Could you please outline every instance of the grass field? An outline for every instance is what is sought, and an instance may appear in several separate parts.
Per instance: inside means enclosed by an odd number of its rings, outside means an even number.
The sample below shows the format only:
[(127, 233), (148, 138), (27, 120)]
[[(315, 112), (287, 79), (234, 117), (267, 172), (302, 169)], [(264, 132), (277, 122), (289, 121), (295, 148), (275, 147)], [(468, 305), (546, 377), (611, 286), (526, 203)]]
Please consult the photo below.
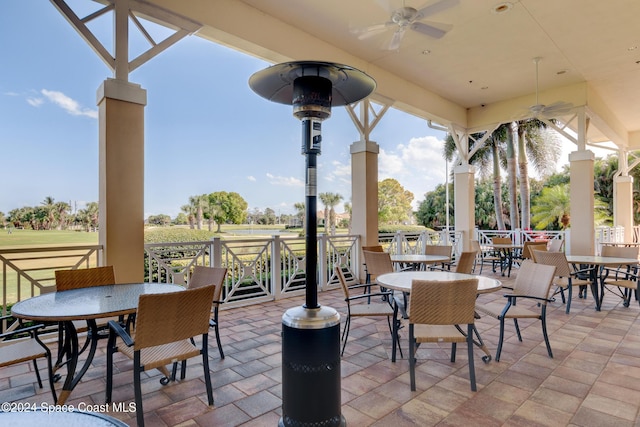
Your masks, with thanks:
[(98, 232), (43, 230), (38, 231), (30, 230), (13, 229), (9, 235), (4, 229), (0, 235), (0, 248), (7, 248), (25, 246), (62, 246), (70, 244), (98, 244)]

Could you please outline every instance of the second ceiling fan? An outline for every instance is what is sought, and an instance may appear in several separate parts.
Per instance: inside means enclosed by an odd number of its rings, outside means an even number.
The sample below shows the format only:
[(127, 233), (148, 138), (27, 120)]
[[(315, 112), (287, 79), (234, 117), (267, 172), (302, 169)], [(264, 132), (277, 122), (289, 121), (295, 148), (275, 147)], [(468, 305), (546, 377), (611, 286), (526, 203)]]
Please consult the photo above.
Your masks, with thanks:
[(532, 59), (535, 64), (536, 77), (535, 104), (529, 107), (516, 118), (523, 119), (529, 117), (540, 119), (551, 119), (568, 113), (573, 109), (573, 104), (562, 101), (558, 101), (548, 105), (542, 104), (539, 101), (539, 74), (538, 67), (542, 57), (536, 57)]

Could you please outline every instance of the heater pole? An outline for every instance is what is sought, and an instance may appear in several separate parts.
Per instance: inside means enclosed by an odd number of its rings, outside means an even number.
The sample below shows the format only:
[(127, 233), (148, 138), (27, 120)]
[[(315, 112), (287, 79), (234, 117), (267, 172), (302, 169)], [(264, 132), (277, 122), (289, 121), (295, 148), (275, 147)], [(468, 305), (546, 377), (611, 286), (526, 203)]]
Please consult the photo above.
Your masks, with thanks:
[(320, 150), (320, 121), (309, 118), (302, 119), (303, 139), (303, 153), (306, 157), (305, 203), (306, 227), (305, 245), (306, 257), (306, 298), (305, 308), (310, 309), (318, 307), (317, 288), (317, 171), (317, 156)]

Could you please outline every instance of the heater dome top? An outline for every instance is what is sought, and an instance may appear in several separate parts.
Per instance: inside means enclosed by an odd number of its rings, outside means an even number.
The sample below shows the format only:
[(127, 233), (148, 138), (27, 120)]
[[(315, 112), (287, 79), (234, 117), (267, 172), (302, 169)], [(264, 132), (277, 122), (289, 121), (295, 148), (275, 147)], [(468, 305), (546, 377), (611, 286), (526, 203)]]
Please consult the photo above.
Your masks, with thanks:
[(365, 73), (350, 66), (328, 62), (310, 61), (296, 61), (277, 64), (257, 72), (252, 75), (249, 80), (249, 85), (254, 92), (267, 99), (274, 102), (291, 105), (294, 97), (293, 83), (298, 77), (309, 76), (324, 77), (332, 83), (332, 106), (341, 106), (354, 103), (369, 96), (376, 88), (376, 81)]

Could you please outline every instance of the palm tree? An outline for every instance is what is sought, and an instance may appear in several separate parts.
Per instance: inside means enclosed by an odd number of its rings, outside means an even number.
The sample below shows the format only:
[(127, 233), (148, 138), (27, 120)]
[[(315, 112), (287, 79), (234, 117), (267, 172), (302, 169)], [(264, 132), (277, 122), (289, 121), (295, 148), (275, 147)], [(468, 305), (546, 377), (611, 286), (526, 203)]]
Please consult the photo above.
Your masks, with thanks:
[(568, 184), (563, 184), (552, 187), (545, 187), (539, 197), (535, 199), (535, 203), (532, 208), (533, 215), (532, 220), (535, 224), (535, 229), (547, 229), (547, 227), (557, 224), (564, 229), (568, 228), (570, 221), (570, 197)]
[(199, 195), (195, 196), (189, 196), (189, 203), (193, 208), (195, 212), (197, 230), (201, 230), (203, 225), (204, 211), (205, 208), (208, 204), (208, 195)]
[(331, 235), (336, 235), (336, 219), (335, 206), (340, 203), (343, 198), (343, 196), (337, 193), (330, 193), (329, 201), (330, 211), (330, 215)]
[(530, 186), (528, 168), (528, 158), (530, 158), (536, 171), (541, 175), (547, 175), (553, 172), (559, 156), (560, 148), (556, 132), (546, 132), (547, 127), (546, 123), (537, 119), (527, 119), (516, 122), (517, 137), (518, 143), (518, 162), (519, 184), (521, 208), (521, 222), (520, 227), (524, 230), (529, 229), (531, 225), (530, 200)]
[(42, 225), (44, 229), (50, 230), (52, 226), (55, 221), (55, 217), (56, 211), (54, 198), (48, 195), (41, 204), (44, 210), (44, 214), (42, 220)]
[[(493, 195), (496, 226), (498, 230), (502, 230), (506, 229), (503, 216), (502, 204), (501, 159), (504, 157), (499, 154), (503, 152), (503, 144), (506, 127), (502, 126), (493, 132), (485, 142), (484, 146), (475, 153), (468, 162), (477, 167), (481, 176), (488, 176), (488, 171), (492, 169), (493, 183)], [(445, 139), (444, 156), (447, 161), (451, 161), (457, 149), (453, 138), (449, 133)], [(478, 134), (472, 135), (472, 139), (478, 139), (483, 135)], [(461, 163), (459, 154), (456, 159), (455, 164)]]
[(305, 213), (306, 207), (304, 202), (296, 202), (295, 204), (294, 202), (294, 207), (296, 210), (296, 215), (302, 224), (302, 225), (304, 229), (305, 217)]
[(189, 204), (181, 206), (181, 211), (185, 213), (186, 214), (190, 229), (195, 229), (195, 224), (196, 216), (195, 218), (196, 213), (195, 206), (191, 204)]
[(54, 206), (55, 212), (56, 217), (58, 222), (57, 229), (61, 230), (67, 228), (67, 215), (71, 210), (71, 205), (65, 202), (56, 202)]
[[(532, 208), (533, 215), (532, 220), (536, 225), (535, 229), (544, 229), (557, 223), (563, 229), (569, 228), (570, 222), (570, 195), (569, 184), (561, 184), (551, 187), (545, 187), (540, 195), (534, 201)], [(610, 217), (607, 214), (607, 203), (596, 197), (594, 199), (594, 225), (601, 225), (610, 221)]]
[(516, 156), (515, 154), (514, 137), (514, 127), (513, 123), (507, 123), (500, 126), (501, 127), (506, 127), (506, 137), (505, 141), (506, 147), (507, 173), (507, 177), (509, 204), (510, 226), (512, 230), (519, 226), (519, 214), (517, 194)]
[(343, 196), (337, 193), (325, 192), (327, 193), (320, 193), (319, 197), (325, 207), (325, 233), (328, 234), (329, 226), (331, 231), (331, 235), (335, 235), (336, 220), (335, 217), (335, 207), (343, 198)]

